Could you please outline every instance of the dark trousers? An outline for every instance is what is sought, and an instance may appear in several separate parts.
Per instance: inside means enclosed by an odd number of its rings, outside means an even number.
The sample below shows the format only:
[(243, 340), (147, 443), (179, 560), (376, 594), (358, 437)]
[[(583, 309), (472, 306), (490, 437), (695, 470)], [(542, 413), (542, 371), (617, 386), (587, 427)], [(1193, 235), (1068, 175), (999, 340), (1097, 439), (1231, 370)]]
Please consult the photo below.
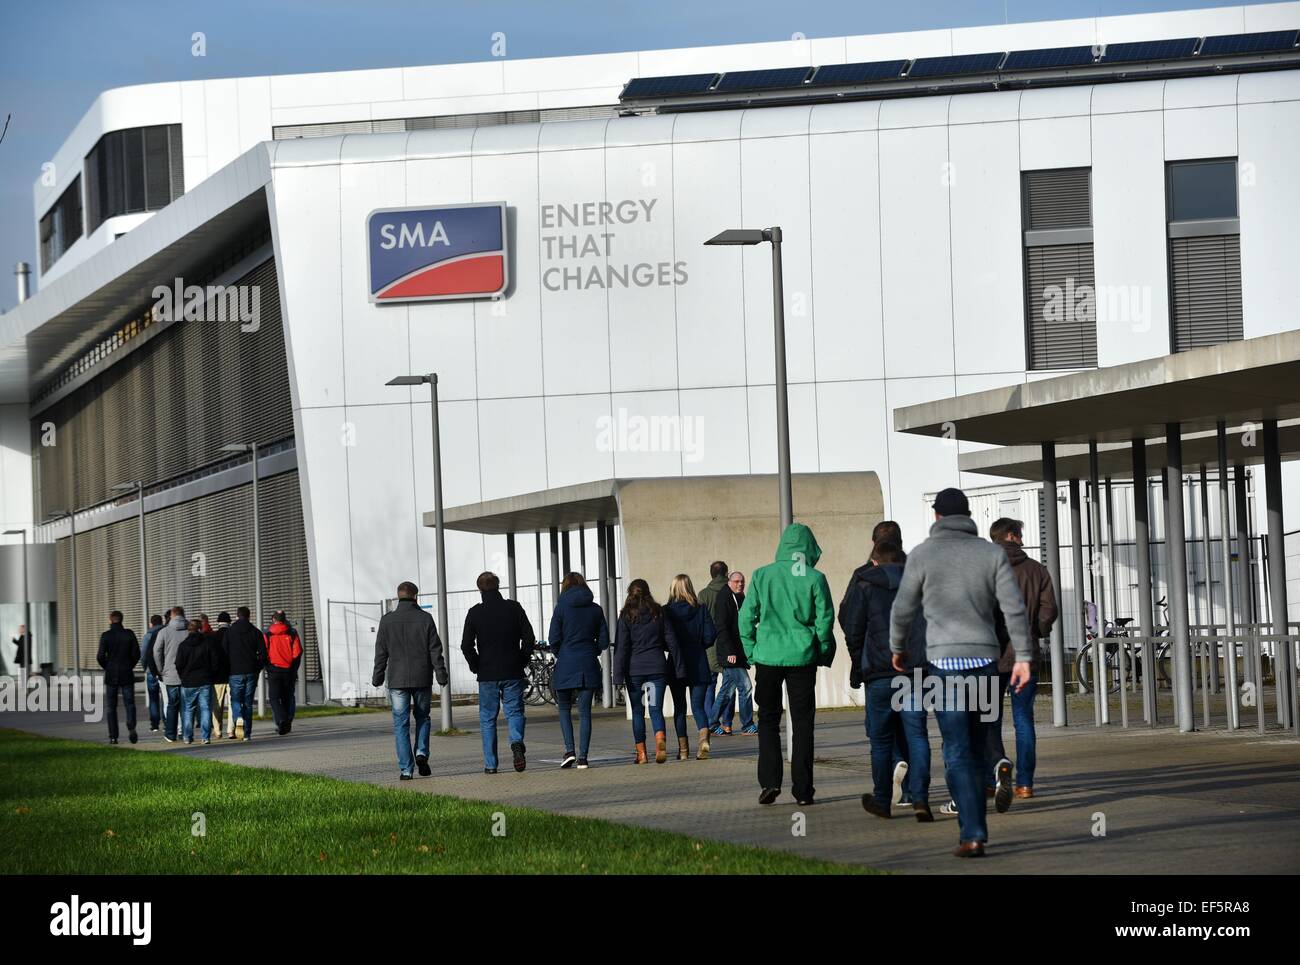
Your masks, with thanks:
[(122, 685), (106, 685), (105, 689), (106, 713), (109, 737), (114, 740), (118, 739), (119, 733), (117, 710), (118, 696), (120, 692), (124, 704), (127, 728), (129, 732), (135, 732), (137, 721), (137, 712), (134, 696), (134, 683)]
[(781, 746), (782, 684), (787, 688), (792, 725), (791, 782), (795, 800), (811, 800), (814, 794), (813, 772), (816, 666), (782, 667), (757, 664), (755, 695), (760, 709), (758, 779), (761, 788), (782, 788), (784, 764)]
[(293, 721), (296, 701), (296, 675), (291, 673), (267, 672), (268, 695), (271, 705), (273, 717), (277, 729)]
[(178, 728), (182, 703), (182, 687), (178, 685), (166, 685), (166, 705), (164, 723), (164, 733), (167, 738), (174, 740), (178, 737)]
[(147, 670), (145, 677), (148, 699), (148, 706), (151, 728), (155, 729), (160, 725), (162, 714), (162, 699), (160, 679), (151, 672)]

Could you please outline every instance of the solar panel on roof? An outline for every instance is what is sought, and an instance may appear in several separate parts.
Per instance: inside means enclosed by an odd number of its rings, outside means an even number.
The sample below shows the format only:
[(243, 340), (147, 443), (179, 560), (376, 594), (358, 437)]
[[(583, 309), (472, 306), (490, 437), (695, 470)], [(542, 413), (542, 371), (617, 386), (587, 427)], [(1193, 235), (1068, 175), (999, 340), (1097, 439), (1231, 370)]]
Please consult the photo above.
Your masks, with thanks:
[(1182, 39), (1118, 43), (1106, 45), (1102, 63), (1110, 63), (1153, 61), (1162, 61), (1192, 57), (1198, 38), (1184, 38)]
[(628, 82), (620, 96), (623, 98), (663, 97), (706, 93), (719, 75), (715, 73), (636, 78)]
[(934, 77), (991, 72), (997, 69), (1004, 56), (1002, 52), (997, 53), (969, 54), (951, 56), (920, 58), (914, 62), (908, 74), (908, 78)]
[(1216, 56), (1268, 52), (1291, 49), (1296, 46), (1298, 30), (1289, 30), (1206, 37), (1200, 49), (1200, 56)]
[(1094, 63), (1094, 48), (1090, 46), (1075, 46), (1071, 47), (1036, 49), (1009, 52), (1002, 67), (1002, 71), (1060, 68), (1088, 65)]
[(824, 65), (819, 67), (809, 86), (832, 86), (858, 84), (899, 78), (907, 64), (907, 60), (893, 60), (893, 61)]
[(766, 89), (801, 86), (812, 68), (808, 67), (787, 68), (735, 71), (725, 73), (715, 89), (719, 91), (734, 91)]

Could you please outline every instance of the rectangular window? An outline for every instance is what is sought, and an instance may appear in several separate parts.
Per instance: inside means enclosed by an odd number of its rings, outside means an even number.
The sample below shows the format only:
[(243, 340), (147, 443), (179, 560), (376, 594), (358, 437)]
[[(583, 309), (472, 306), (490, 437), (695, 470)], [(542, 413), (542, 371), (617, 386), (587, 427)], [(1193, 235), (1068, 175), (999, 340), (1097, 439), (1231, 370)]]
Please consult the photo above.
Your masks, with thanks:
[(92, 232), (107, 219), (120, 215), (161, 209), (181, 195), (184, 190), (181, 125), (159, 125), (108, 132), (102, 137), (85, 159), (85, 174), (88, 187), (87, 206), (88, 230)]
[(1236, 158), (1172, 162), (1167, 165), (1167, 198), (1171, 339), (1172, 351), (1179, 352), (1244, 338), (1242, 299)]
[(1030, 371), (1096, 367), (1097, 361), (1096, 306), (1090, 195), (1090, 168), (1075, 168), (1022, 173), (1022, 195), (1026, 320), (1026, 366)]
[(45, 273), (82, 234), (81, 179), (78, 175), (40, 221), (39, 226), (41, 271)]

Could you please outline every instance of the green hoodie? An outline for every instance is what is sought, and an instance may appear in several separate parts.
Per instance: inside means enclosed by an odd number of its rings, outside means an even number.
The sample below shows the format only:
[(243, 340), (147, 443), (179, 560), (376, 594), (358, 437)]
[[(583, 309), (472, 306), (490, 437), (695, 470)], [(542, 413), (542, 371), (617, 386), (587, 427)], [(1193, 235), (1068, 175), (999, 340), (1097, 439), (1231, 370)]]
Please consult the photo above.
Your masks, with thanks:
[(795, 522), (783, 531), (773, 563), (755, 570), (739, 618), (740, 635), (747, 659), (752, 663), (786, 667), (815, 665), (830, 666), (836, 646), (832, 631), (834, 609), (826, 577), (814, 567), (822, 554), (810, 528)]

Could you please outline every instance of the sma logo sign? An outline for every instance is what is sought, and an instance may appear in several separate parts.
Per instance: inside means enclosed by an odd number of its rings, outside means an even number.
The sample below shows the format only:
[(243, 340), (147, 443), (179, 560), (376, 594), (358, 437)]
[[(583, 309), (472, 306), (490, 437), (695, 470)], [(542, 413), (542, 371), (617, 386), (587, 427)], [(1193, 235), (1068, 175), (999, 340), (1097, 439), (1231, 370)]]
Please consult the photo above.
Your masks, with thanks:
[(504, 293), (508, 285), (506, 204), (499, 202), (431, 207), (377, 209), (367, 217), (369, 300), (373, 303), (403, 302), (496, 297)]

